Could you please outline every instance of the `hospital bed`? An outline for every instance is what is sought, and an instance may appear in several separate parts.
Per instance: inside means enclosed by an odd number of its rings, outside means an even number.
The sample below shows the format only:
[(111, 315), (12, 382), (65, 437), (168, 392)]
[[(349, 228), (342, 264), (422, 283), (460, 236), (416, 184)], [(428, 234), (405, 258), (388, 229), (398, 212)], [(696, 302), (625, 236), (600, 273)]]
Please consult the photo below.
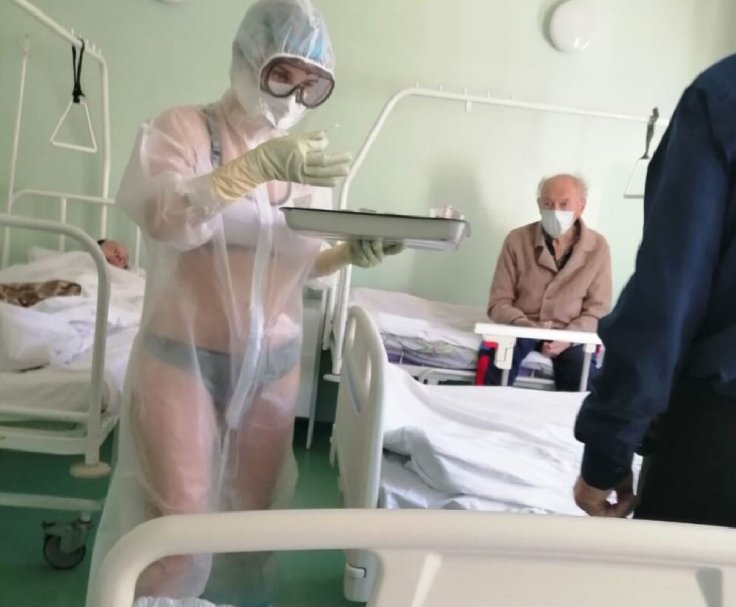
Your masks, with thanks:
[[(4, 304), (0, 320), (4, 343), (0, 343), (0, 354), (9, 355), (13, 365), (4, 365), (0, 377), (0, 449), (68, 456), (81, 455), (83, 459), (71, 467), (72, 476), (95, 479), (109, 474), (110, 466), (99, 458), (101, 446), (116, 426), (122, 384), (140, 313), (140, 306), (117, 308), (118, 285), (132, 296), (125, 303), (142, 302), (143, 278), (136, 273), (125, 273), (131, 284), (118, 284), (114, 269), (108, 266), (95, 239), (107, 237), (109, 207), (115, 202), (109, 196), (111, 157), (109, 98), (109, 76), (105, 57), (97, 45), (59, 24), (28, 0), (13, 0), (14, 4), (47, 30), (59, 44), (56, 48), (66, 54), (71, 43), (80, 54), (77, 77), (81, 77), (81, 51), (84, 47), (86, 66), (91, 61), (99, 67), (98, 96), (101, 130), (99, 151), (86, 100), (70, 100), (49, 141), (51, 146), (79, 154), (90, 161), (84, 167), (99, 173), (99, 194), (64, 192), (33, 187), (17, 188), (31, 44), (30, 36), (21, 36), (20, 75), (12, 142), (8, 188), (0, 218), (1, 251), (0, 276), (12, 283), (45, 280), (44, 268), (55, 274), (47, 278), (65, 279), (64, 272), (85, 268), (85, 272), (75, 274), (85, 282), (81, 297), (47, 299), (44, 312)], [(58, 496), (0, 493), (0, 506), (47, 509), (82, 513), (73, 522), (44, 525), (44, 556), (56, 568), (71, 568), (83, 560), (85, 550), (84, 539), (90, 528), (90, 514), (101, 508), (101, 502)], [(45, 262), (38, 258), (25, 265), (9, 265), (30, 252), (18, 246), (17, 230), (58, 235), (57, 248)], [(91, 145), (59, 136), (71, 111), (83, 112)], [(71, 205), (84, 207), (84, 218), (99, 217), (95, 238), (70, 223)], [(141, 234), (136, 229), (132, 262), (133, 270), (139, 270)], [(37, 360), (34, 367), (21, 355), (54, 352), (56, 365), (48, 357)], [(44, 220), (28, 217), (29, 203), (44, 211)], [(67, 252), (67, 240), (73, 240), (83, 251)], [(129, 293), (135, 277), (140, 295)], [(56, 320), (65, 317), (64, 330), (57, 330)], [(19, 352), (9, 351), (8, 334)], [(33, 170), (25, 170), (25, 175), (42, 178)], [(77, 128), (68, 130), (68, 134), (79, 135)], [(84, 183), (92, 176), (86, 170)], [(39, 160), (35, 158), (31, 167), (36, 168)], [(45, 221), (50, 215), (58, 221)], [(43, 318), (41, 327), (33, 324)]]
[[(5, 277), (33, 275), (34, 279), (42, 278), (47, 270), (56, 278), (74, 269), (62, 267), (77, 259), (93, 264), (94, 272), (79, 274), (93, 281), (94, 295), (52, 299), (43, 303), (65, 301), (75, 305), (60, 310), (69, 313), (77, 327), (85, 327), (89, 333), (70, 331), (55, 333), (57, 326), (69, 327), (67, 315), (42, 314), (36, 310), (3, 304), (0, 326), (3, 340), (0, 350), (23, 350), (24, 342), (36, 342), (34, 346), (68, 352), (71, 357), (62, 364), (45, 364), (36, 368), (25, 368), (20, 356), (17, 369), (5, 368), (0, 373), (0, 449), (56, 455), (80, 455), (84, 459), (72, 465), (70, 473), (77, 478), (99, 478), (108, 475), (111, 467), (100, 459), (101, 447), (118, 422), (118, 408), (128, 359), (142, 309), (134, 306), (138, 300), (142, 303), (143, 281), (131, 273), (131, 279), (139, 279), (140, 295), (126, 299), (134, 307), (122, 311), (127, 317), (127, 323), (115, 318), (116, 307), (111, 307), (110, 269), (96, 241), (75, 226), (0, 213), (0, 227), (59, 234), (77, 241), (86, 251), (59, 255), (58, 263), (52, 258), (53, 252), (39, 262), (0, 269), (0, 284)], [(70, 568), (81, 562), (85, 553), (85, 538), (90, 528), (90, 514), (101, 509), (101, 502), (61, 496), (0, 493), (0, 505), (5, 506), (79, 512), (81, 516), (69, 523), (49, 524), (44, 527), (44, 557), (55, 568)], [(35, 327), (11, 322), (27, 314), (44, 319), (45, 326)]]
[[(435, 384), (445, 381), (471, 383), (475, 381), (479, 349), (483, 340), (482, 336), (475, 332), (475, 326), (488, 321), (485, 311), (479, 307), (454, 304), (422, 298), (406, 293), (366, 288), (355, 288), (350, 291), (350, 305), (358, 306), (369, 312), (378, 329), (390, 362), (396, 364), (424, 383)], [(550, 359), (533, 351), (522, 363), (520, 373), (515, 383), (517, 387), (554, 389), (552, 364)], [(337, 353), (338, 341), (336, 333), (329, 337), (328, 345), (332, 348), (333, 372), (339, 374), (342, 364), (342, 352)]]
[[(391, 115), (399, 105), (409, 100), (422, 99), (445, 103), (462, 104), (470, 112), (475, 105), (508, 108), (537, 113), (580, 116), (595, 120), (603, 120), (646, 125), (648, 146), (655, 125), (666, 125), (668, 121), (660, 119), (657, 109), (649, 116), (638, 116), (518, 100), (514, 98), (495, 98), (488, 94), (478, 95), (466, 90), (459, 92), (421, 87), (417, 85), (399, 90), (388, 99), (365, 138), (347, 175), (341, 186), (337, 208), (343, 211), (351, 206), (350, 192), (355, 179)], [(423, 329), (434, 329), (435, 340), (415, 335), (393, 335), (383, 331), (389, 357), (402, 360), (405, 370), (426, 383), (438, 383), (444, 381), (472, 381), (475, 369), (470, 362), (474, 348), (466, 344), (464, 351), (448, 347), (447, 340), (437, 339), (445, 328), (435, 322), (434, 314), (418, 317), (429, 322)], [(338, 284), (329, 291), (323, 334), (323, 349), (332, 351), (332, 374), (327, 378), (337, 381), (342, 371), (348, 311), (351, 305), (360, 305), (370, 310), (371, 304), (356, 297), (352, 277), (352, 266), (340, 270)], [(520, 375), (517, 385), (527, 387), (552, 388), (550, 364), (542, 356), (532, 356), (527, 362), (527, 370), (531, 370), (531, 376)], [(624, 197), (641, 197), (630, 192), (631, 177), (624, 189)], [(461, 320), (465, 312), (463, 305), (453, 312)], [(417, 317), (395, 313), (404, 320)], [(418, 355), (420, 364), (410, 359)], [(419, 347), (412, 348), (409, 344), (416, 345), (419, 338)], [(444, 351), (442, 356), (436, 356), (439, 350)], [(384, 299), (387, 292), (381, 292)], [(432, 359), (428, 365), (427, 356)]]
[[(496, 513), (425, 511), (309, 510), (228, 513), (163, 517), (143, 524), (122, 538), (105, 559), (100, 571), (93, 607), (132, 607), (136, 579), (147, 565), (164, 556), (207, 552), (220, 553), (249, 551), (354, 549), (369, 550), (374, 554), (379, 568), (376, 586), (368, 607), (444, 607), (448, 605), (517, 607), (594, 605), (602, 607), (665, 605), (669, 607), (722, 607), (733, 604), (736, 594), (736, 530), (658, 522), (562, 517), (503, 516)], [(160, 601), (161, 607), (207, 605), (202, 601), (186, 599)], [(303, 604), (311, 604), (307, 595)]]
[[(403, 370), (389, 363), (376, 325), (367, 311), (355, 306), (349, 312), (343, 373), (341, 374), (331, 456), (338, 466), (340, 488), (347, 508), (390, 508), (465, 509), (523, 513), (583, 515), (573, 501), (572, 488), (580, 468), (582, 446), (573, 438), (573, 425), (585, 393), (545, 392), (506, 387), (438, 386), (421, 384)], [(346, 595), (353, 600), (367, 600), (375, 571), (375, 563), (371, 554), (350, 553), (346, 570)], [(501, 358), (511, 356), (507, 349), (514, 337), (499, 336)]]

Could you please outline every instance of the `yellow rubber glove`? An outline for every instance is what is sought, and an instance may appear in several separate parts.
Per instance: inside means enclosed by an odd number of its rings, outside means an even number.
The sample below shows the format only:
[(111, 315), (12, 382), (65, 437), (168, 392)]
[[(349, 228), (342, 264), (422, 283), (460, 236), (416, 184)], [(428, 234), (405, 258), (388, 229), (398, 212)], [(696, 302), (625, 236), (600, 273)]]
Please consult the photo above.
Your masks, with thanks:
[(324, 151), (329, 143), (324, 131), (302, 134), (294, 134), (270, 140), (247, 152), (238, 158), (219, 167), (210, 174), (210, 182), (215, 193), (224, 200), (233, 201), (238, 199), (261, 184), (271, 181), (293, 182), (322, 187), (334, 187), (340, 178), (347, 175), (352, 158), (350, 154), (332, 154)]

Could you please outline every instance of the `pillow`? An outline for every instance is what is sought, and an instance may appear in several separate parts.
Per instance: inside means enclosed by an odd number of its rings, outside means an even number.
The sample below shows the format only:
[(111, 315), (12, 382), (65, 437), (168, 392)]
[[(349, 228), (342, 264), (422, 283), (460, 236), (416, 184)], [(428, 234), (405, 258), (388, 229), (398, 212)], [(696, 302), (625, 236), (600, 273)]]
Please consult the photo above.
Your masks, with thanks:
[(72, 282), (61, 280), (52, 280), (44, 282), (20, 283), (0, 284), (0, 302), (3, 302), (23, 307), (30, 307), (44, 300), (52, 297), (71, 296), (80, 295), (82, 290), (80, 285)]

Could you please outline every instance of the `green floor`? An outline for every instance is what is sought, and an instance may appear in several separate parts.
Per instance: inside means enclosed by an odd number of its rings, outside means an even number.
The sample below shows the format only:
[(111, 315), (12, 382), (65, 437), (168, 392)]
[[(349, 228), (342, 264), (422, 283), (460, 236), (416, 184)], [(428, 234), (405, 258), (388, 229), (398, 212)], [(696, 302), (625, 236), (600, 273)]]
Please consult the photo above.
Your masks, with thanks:
[[(42, 521), (61, 521), (72, 518), (71, 514), (15, 508), (0, 508), (0, 605), (24, 607), (75, 607), (84, 605), (89, 559), (72, 571), (55, 571), (46, 564), (42, 555)], [(357, 605), (345, 600), (342, 595), (342, 571), (344, 560), (341, 552), (322, 552), (318, 553), (289, 553), (281, 556), (277, 607), (344, 607)], [(68, 474), (69, 464), (79, 459), (0, 451), (0, 491), (55, 494), (96, 499), (104, 497), (106, 482), (81, 481), (73, 479)], [(313, 446), (309, 452), (304, 447), (304, 426), (299, 423), (295, 439), (295, 452), (299, 463), (300, 477), (294, 504), (298, 508), (340, 507), (341, 503), (334, 473), (328, 464), (329, 425), (318, 425)]]

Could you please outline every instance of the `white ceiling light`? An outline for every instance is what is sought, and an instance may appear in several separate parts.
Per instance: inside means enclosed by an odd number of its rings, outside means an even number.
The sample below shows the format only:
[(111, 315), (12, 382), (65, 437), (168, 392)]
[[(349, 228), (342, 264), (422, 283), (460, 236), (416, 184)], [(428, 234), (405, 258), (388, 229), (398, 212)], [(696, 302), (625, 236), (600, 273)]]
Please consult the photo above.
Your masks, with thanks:
[(581, 52), (587, 49), (592, 41), (594, 26), (593, 6), (591, 0), (567, 0), (554, 9), (549, 22), (549, 35), (553, 44), (559, 51), (569, 53)]

